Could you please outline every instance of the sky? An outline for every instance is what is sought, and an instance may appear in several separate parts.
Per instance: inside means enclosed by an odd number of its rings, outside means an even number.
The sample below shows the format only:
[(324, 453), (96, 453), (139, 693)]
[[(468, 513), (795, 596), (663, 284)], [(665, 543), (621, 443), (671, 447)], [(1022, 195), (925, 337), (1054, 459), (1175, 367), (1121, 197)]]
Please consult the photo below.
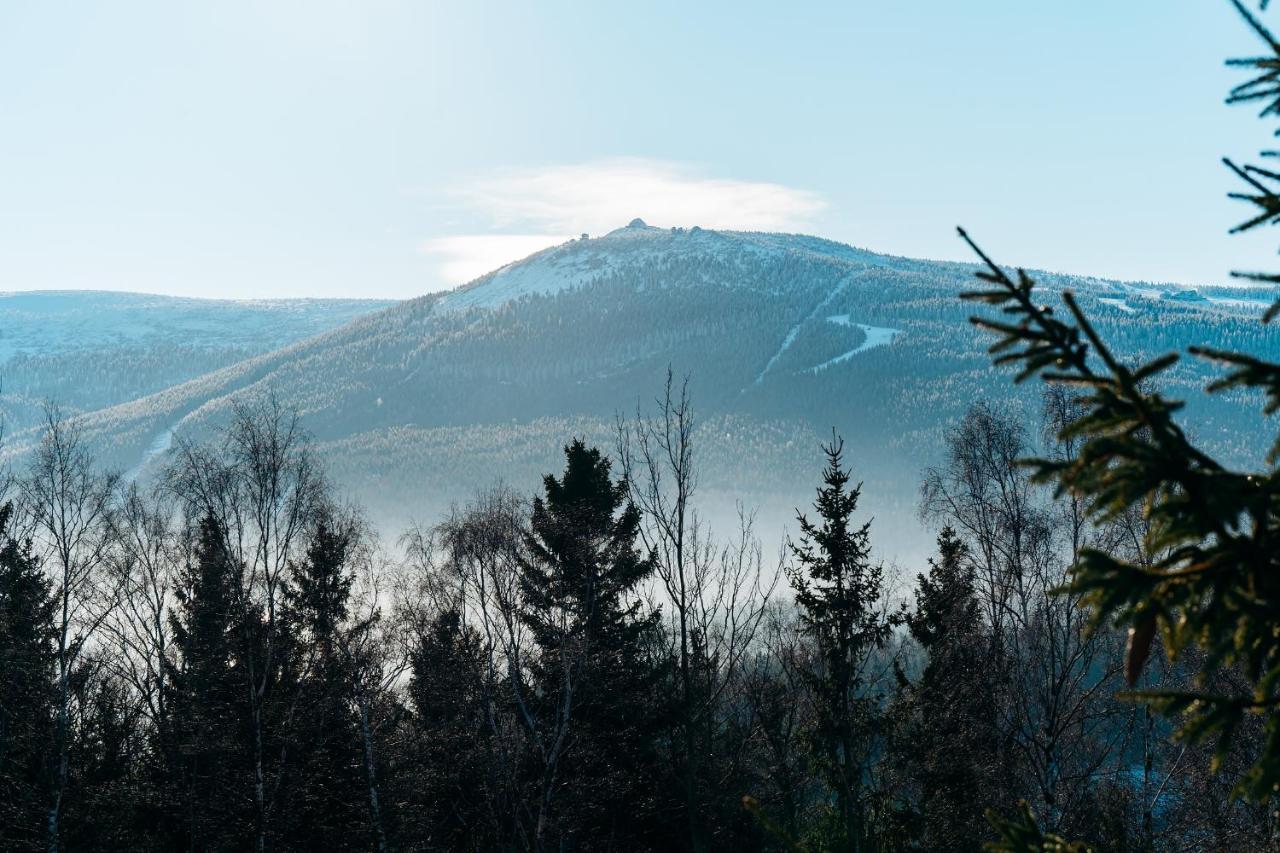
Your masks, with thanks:
[(800, 231), (883, 252), (925, 258), (968, 259), (953, 229), (961, 223), (995, 256), (1012, 264), (1133, 280), (1218, 283), (1234, 268), (1280, 269), (1269, 235), (1226, 236), (1246, 210), (1224, 197), (1234, 186), (1219, 157), (1248, 158), (1268, 143), (1270, 130), (1249, 109), (1222, 104), (1237, 76), (1222, 60), (1255, 51), (1256, 41), (1224, 0), (1076, 0), (1070, 4), (1011, 0), (840, 0), (836, 2), (531, 2), (472, 0), (220, 0), (216, 2), (0, 0), (0, 290), (97, 288), (208, 297), (409, 297), (449, 287), (570, 236), (605, 233), (639, 216), (652, 225)]

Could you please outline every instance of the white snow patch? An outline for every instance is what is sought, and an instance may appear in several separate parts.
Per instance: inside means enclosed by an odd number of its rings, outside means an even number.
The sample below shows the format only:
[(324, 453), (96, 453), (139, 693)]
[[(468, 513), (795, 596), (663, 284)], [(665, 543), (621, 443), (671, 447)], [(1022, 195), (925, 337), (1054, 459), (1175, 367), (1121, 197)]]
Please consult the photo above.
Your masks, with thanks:
[(473, 307), (494, 308), (527, 295), (550, 295), (587, 283), (601, 276), (611, 268), (611, 260), (602, 254), (582, 252), (576, 253), (563, 252), (563, 245), (538, 254), (527, 260), (507, 265), (494, 272), (488, 279), (445, 295), (436, 304), (438, 310), (455, 311)]
[(1137, 313), (1137, 309), (1129, 305), (1124, 298), (1116, 297), (1099, 297), (1099, 301), (1103, 303), (1111, 306), (1126, 313), (1132, 314)]
[(778, 360), (793, 343), (800, 329), (804, 323), (813, 319), (842, 292), (852, 279), (852, 275), (845, 278), (824, 298), (816, 305), (804, 319), (789, 330), (780, 347), (768, 361), (763, 369), (754, 381), (753, 385), (759, 385)]
[(861, 329), (865, 335), (864, 341), (857, 347), (811, 368), (807, 371), (815, 374), (827, 368), (846, 361), (859, 354), (875, 348), (891, 344), (902, 331), (898, 329), (874, 326), (852, 322), (848, 315), (833, 315), (825, 318), (830, 322), (846, 326), (853, 326)]
[[(748, 260), (780, 256), (800, 249), (787, 244), (787, 236), (746, 234), (699, 229), (661, 229), (637, 221), (595, 239), (574, 239), (503, 267), (491, 274), (443, 296), (435, 303), (437, 312), (448, 312), (472, 308), (493, 308), (528, 295), (551, 295), (567, 290), (586, 287), (603, 278), (656, 259), (672, 262), (682, 257), (736, 259), (740, 266)], [(776, 237), (772, 243), (763, 237)]]
[(155, 437), (145, 451), (138, 465), (126, 472), (123, 476), (124, 482), (129, 483), (136, 481), (148, 464), (165, 453), (172, 447), (176, 425), (164, 430)]

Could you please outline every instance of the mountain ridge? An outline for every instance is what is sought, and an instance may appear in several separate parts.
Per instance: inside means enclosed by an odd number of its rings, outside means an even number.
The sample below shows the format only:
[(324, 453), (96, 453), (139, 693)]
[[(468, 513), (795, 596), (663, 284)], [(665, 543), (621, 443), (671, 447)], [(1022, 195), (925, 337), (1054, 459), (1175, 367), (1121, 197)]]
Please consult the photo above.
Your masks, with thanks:
[[(594, 239), (575, 239), (509, 264), (448, 293), (418, 297), (140, 398), (83, 415), (79, 420), (111, 465), (144, 474), (164, 464), (164, 452), (150, 453), (166, 434), (200, 438), (226, 419), (234, 402), (272, 392), (299, 410), (342, 485), (382, 516), (414, 506), (428, 516), (491, 481), (536, 482), (571, 433), (609, 444), (616, 416), (657, 394), (668, 368), (693, 375), (695, 402), (703, 416), (707, 491), (756, 503), (801, 504), (817, 465), (816, 444), (835, 425), (860, 449), (870, 504), (896, 516), (912, 513), (917, 472), (935, 461), (945, 430), (975, 399), (992, 399), (1034, 415), (1038, 403), (1032, 388), (1014, 388), (985, 358), (988, 341), (971, 328), (956, 294), (971, 287), (974, 265), (897, 258), (806, 235), (659, 228), (635, 224)], [(1071, 285), (1119, 350), (1136, 357), (1209, 339), (1221, 344), (1258, 335), (1246, 289), (1213, 299), (1198, 290), (1043, 273), (1047, 300)], [(1255, 452), (1251, 435), (1232, 435), (1248, 408), (1248, 399), (1232, 398), (1190, 412), (1212, 439), (1244, 455)], [(1204, 385), (1205, 367), (1188, 363), (1170, 374), (1176, 391)]]
[(373, 310), (394, 304), (387, 300), (339, 299), (225, 300), (97, 290), (0, 292), (0, 374), (4, 377), (0, 408), (9, 429), (20, 429), (39, 420), (44, 399), (53, 399), (69, 414), (92, 411), (131, 400), (346, 323)]

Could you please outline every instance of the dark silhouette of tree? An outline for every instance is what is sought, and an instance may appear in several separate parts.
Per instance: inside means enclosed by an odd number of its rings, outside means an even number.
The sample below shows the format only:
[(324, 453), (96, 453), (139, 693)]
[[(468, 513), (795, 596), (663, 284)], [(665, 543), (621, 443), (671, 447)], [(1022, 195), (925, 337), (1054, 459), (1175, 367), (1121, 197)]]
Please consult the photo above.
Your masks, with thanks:
[(65, 849), (76, 851), (110, 851), (156, 848), (161, 840), (153, 811), (156, 797), (149, 759), (150, 745), (141, 709), (123, 680), (115, 672), (115, 663), (106, 655), (96, 653), (82, 660), (71, 680), (73, 704), (77, 711), (70, 753), (70, 771), (62, 833)]
[(304, 557), (312, 530), (330, 506), (328, 488), (298, 414), (269, 393), (251, 403), (235, 403), (230, 422), (215, 444), (199, 445), (180, 439), (176, 458), (166, 477), (168, 491), (180, 500), (188, 519), (212, 518), (223, 540), (223, 549), (236, 566), (234, 598), (237, 631), (235, 672), (242, 678), (247, 706), (251, 773), (233, 778), (244, 786), (253, 805), (252, 842), (258, 853), (265, 853), (281, 812), (277, 797), (291, 793), (289, 773), (291, 726), (296, 720), (297, 648), (291, 627), (282, 620), (292, 565)]
[(860, 486), (849, 487), (850, 477), (842, 462), (843, 440), (837, 437), (823, 447), (827, 463), (815, 503), (816, 522), (799, 512), (800, 541), (790, 545), (794, 563), (788, 570), (804, 627), (817, 646), (819, 667), (810, 675), (816, 699), (816, 721), (811, 736), (819, 766), (834, 797), (833, 830), (837, 847), (854, 851), (868, 849), (873, 839), (867, 782), (881, 721), (880, 697), (874, 694), (875, 680), (870, 677), (873, 654), (886, 644), (895, 623), (884, 606), (882, 567), (871, 560), (869, 522), (855, 528), (852, 520), (860, 495)]
[(168, 817), (173, 826), (171, 845), (192, 850), (247, 850), (253, 833), (252, 801), (240, 795), (246, 790), (242, 780), (251, 773), (251, 761), (247, 746), (245, 685), (236, 668), (244, 665), (238, 646), (239, 633), (237, 592), (241, 568), (225, 548), (225, 534), (216, 519), (208, 515), (200, 521), (192, 555), (182, 570), (176, 590), (177, 607), (171, 618), (173, 645), (179, 656), (168, 667), (171, 718), (161, 748), (166, 756), (169, 776), (160, 787), (172, 790), (172, 804)]
[(285, 611), (282, 622), (292, 647), (282, 645), (281, 652), (292, 660), (295, 695), (288, 697), (287, 753), (284, 785), (288, 788), (286, 801), (279, 807), (280, 845), (303, 851), (329, 847), (352, 849), (368, 847), (373, 837), (364, 793), (364, 768), (357, 713), (350, 698), (355, 677), (348, 654), (349, 602), (355, 577), (349, 562), (354, 533), (333, 519), (321, 519), (317, 524), (303, 558), (292, 566), (291, 583), (284, 593)]
[(906, 721), (895, 735), (894, 761), (900, 761), (914, 787), (916, 813), (910, 827), (923, 849), (977, 850), (990, 831), (982, 815), (994, 802), (998, 747), (994, 687), (989, 668), (989, 646), (974, 585), (974, 570), (962, 541), (950, 527), (944, 527), (938, 538), (938, 555), (929, 561), (929, 572), (918, 576), (914, 611), (906, 616), (908, 628), (927, 656), (923, 673), (917, 683), (904, 685)]
[(35, 850), (45, 846), (44, 818), (50, 793), (55, 702), (56, 647), (55, 602), (51, 583), (44, 575), (28, 544), (13, 538), (13, 504), (7, 503), (0, 507), (0, 846), (15, 850)]
[(744, 665), (756, 644), (769, 599), (781, 578), (780, 564), (766, 571), (761, 546), (754, 533), (755, 515), (739, 507), (737, 536), (729, 543), (719, 544), (695, 503), (699, 475), (694, 440), (697, 425), (687, 378), (678, 384), (669, 368), (663, 393), (656, 399), (656, 411), (650, 416), (638, 408), (633, 421), (618, 418), (617, 458), (632, 501), (641, 512), (640, 541), (653, 560), (665, 622), (662, 626), (674, 664), (673, 694), (680, 698), (671, 718), (670, 748), (674, 777), (684, 796), (684, 819), (689, 829), (688, 847), (696, 853), (708, 849), (712, 840), (730, 838), (744, 817), (733, 781), (742, 771), (732, 762), (752, 733), (754, 721), (738, 716), (732, 693), (742, 685)]
[(402, 819), (415, 837), (440, 849), (481, 849), (496, 846), (487, 812), (489, 774), (492, 764), (485, 689), (487, 657), (478, 631), (463, 622), (457, 609), (436, 614), (415, 639), (410, 661), (412, 676), (407, 690), (413, 713), (414, 783), (412, 787), (412, 804)]
[(562, 477), (545, 476), (544, 494), (534, 499), (520, 581), (525, 606), (520, 615), (539, 653), (529, 664), (532, 690), (521, 691), (525, 718), (540, 758), (538, 818), (534, 832), (538, 847), (625, 849), (652, 844), (652, 834), (664, 828), (656, 807), (663, 794), (655, 783), (657, 759), (652, 732), (659, 719), (656, 691), (661, 670), (650, 652), (658, 615), (647, 611), (639, 594), (641, 584), (652, 576), (655, 565), (637, 549), (640, 515), (627, 498), (627, 484), (612, 481), (609, 460), (577, 439), (565, 448), (566, 466)]
[(52, 577), (58, 605), (55, 612), (57, 635), (57, 710), (54, 737), (56, 760), (46, 824), (48, 853), (56, 853), (61, 847), (63, 806), (72, 769), (70, 764), (74, 719), (72, 679), (90, 642), (108, 613), (110, 579), (102, 577), (111, 543), (111, 501), (116, 477), (98, 471), (84, 437), (82, 424), (67, 419), (52, 403), (45, 406), (43, 430), (38, 446), (31, 458), (23, 485), (24, 504), (31, 517), (35, 548)]
[[(1280, 480), (1278, 440), (1261, 470), (1238, 470), (1220, 461), (1189, 436), (1177, 417), (1184, 404), (1161, 393), (1160, 384), (1181, 356), (1175, 352), (1132, 366), (1112, 350), (1069, 289), (1060, 293), (1064, 314), (1045, 301), (1024, 269), (1010, 275), (981, 250), (961, 228), (960, 234), (986, 266), (977, 275), (987, 286), (962, 297), (1002, 309), (1003, 318), (973, 317), (974, 323), (999, 337), (991, 349), (997, 363), (1018, 367), (1017, 382), (1036, 376), (1077, 389), (1080, 414), (1062, 427), (1060, 437), (1079, 446), (1071, 457), (1030, 460), (1038, 479), (1082, 499), (1083, 511), (1099, 524), (1119, 521), (1138, 507), (1146, 524), (1137, 560), (1096, 547), (1083, 547), (1074, 565), (1071, 589), (1091, 608), (1095, 624), (1117, 623), (1129, 627), (1124, 673), (1131, 686), (1140, 678), (1158, 636), (1169, 656), (1203, 650), (1195, 687), (1188, 690), (1147, 690), (1136, 695), (1180, 722), (1179, 735), (1193, 745), (1213, 743), (1215, 765), (1228, 759), (1233, 738), (1252, 719), (1262, 719), (1264, 741), (1259, 755), (1237, 780), (1236, 793), (1269, 802), (1280, 787), (1280, 639), (1274, 628), (1280, 617)], [(1221, 367), (1226, 373), (1207, 387), (1210, 393), (1244, 389), (1256, 395), (1268, 415), (1280, 410), (1280, 365), (1240, 352), (1199, 345), (1188, 352)], [(1229, 62), (1257, 75), (1230, 91), (1229, 103), (1264, 103), (1263, 116), (1275, 115), (1280, 105), (1280, 42), (1240, 0), (1231, 3), (1264, 44), (1263, 55)], [(1256, 214), (1233, 230), (1237, 232), (1280, 222), (1280, 173), (1225, 161), (1248, 188), (1231, 196), (1254, 205)], [(1220, 674), (1237, 667), (1248, 689), (1224, 690)], [(1280, 283), (1280, 275), (1236, 273), (1254, 281)], [(1280, 300), (1263, 315), (1264, 324), (1280, 313)], [(1006, 841), (1022, 831), (1003, 827)]]

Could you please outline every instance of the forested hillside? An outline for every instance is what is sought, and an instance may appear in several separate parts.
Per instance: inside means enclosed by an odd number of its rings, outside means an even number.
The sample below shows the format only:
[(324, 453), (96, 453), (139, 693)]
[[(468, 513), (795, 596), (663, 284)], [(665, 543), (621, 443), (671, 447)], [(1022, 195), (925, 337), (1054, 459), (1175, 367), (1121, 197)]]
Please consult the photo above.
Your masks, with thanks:
[[(637, 222), (599, 238), (575, 240), (496, 271), (451, 294), (408, 301), (313, 339), (249, 359), (144, 398), (85, 416), (84, 427), (106, 460), (124, 471), (161, 456), (174, 433), (200, 439), (225, 422), (234, 403), (272, 392), (300, 411), (337, 479), (391, 528), (440, 513), (476, 484), (534, 478), (551, 466), (564, 436), (577, 434), (608, 445), (617, 415), (653, 398), (668, 369), (689, 375), (700, 405), (705, 490), (730, 511), (736, 500), (779, 509), (799, 504), (821, 440), (838, 426), (856, 452), (857, 475), (866, 480), (865, 505), (882, 521), (882, 544), (893, 553), (924, 553), (912, 525), (921, 469), (938, 462), (943, 433), (974, 400), (991, 399), (1025, 417), (1036, 417), (1041, 403), (1032, 391), (1011, 391), (983, 356), (984, 344), (955, 295), (967, 287), (972, 267), (884, 256), (808, 236), (655, 228)], [(1260, 290), (1206, 289), (1043, 275), (1049, 299), (1070, 284), (1117, 348), (1136, 359), (1205, 339), (1267, 353), (1278, 347), (1255, 323), (1264, 306)], [(1234, 459), (1255, 458), (1264, 448), (1248, 401), (1237, 395), (1192, 408), (1189, 423), (1209, 444)], [(1176, 396), (1202, 386), (1208, 375), (1203, 365), (1185, 363), (1164, 378)], [(15, 453), (30, 442), (13, 435)]]
[(389, 300), (323, 299), (231, 301), (95, 291), (45, 291), (0, 294), (0, 411), (10, 432), (37, 423), (42, 404), (50, 399), (69, 412), (91, 411), (131, 400), (346, 323), (359, 316), (390, 305)]

